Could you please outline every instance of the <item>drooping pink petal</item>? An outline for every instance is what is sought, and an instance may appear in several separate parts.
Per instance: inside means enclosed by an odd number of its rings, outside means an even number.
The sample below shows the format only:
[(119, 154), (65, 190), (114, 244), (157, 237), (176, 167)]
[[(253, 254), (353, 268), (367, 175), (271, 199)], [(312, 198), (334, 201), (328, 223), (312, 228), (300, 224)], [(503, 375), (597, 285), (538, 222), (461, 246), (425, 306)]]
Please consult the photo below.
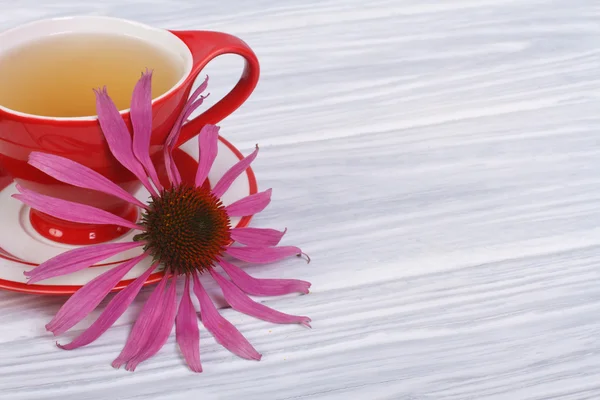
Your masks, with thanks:
[(290, 279), (258, 279), (249, 275), (239, 267), (220, 259), (219, 264), (237, 286), (246, 293), (257, 296), (278, 296), (297, 292), (307, 294), (312, 283), (306, 281)]
[(205, 181), (217, 155), (218, 147), (219, 127), (212, 125), (205, 125), (200, 132), (198, 140), (199, 144), (199, 156), (198, 167), (195, 179), (195, 186), (200, 188)]
[(181, 185), (181, 175), (173, 159), (172, 154), (182, 126), (184, 119), (187, 105), (186, 105), (173, 126), (163, 148), (163, 155), (165, 162), (165, 166), (169, 182), (173, 185)]
[(183, 124), (189, 117), (202, 103), (205, 98), (208, 97), (208, 93), (206, 96), (201, 96), (201, 93), (207, 88), (208, 84), (209, 77), (207, 75), (202, 84), (198, 86), (190, 96), (187, 101), (176, 123), (172, 129), (168, 138), (167, 137), (167, 142), (170, 146), (174, 146), (178, 139), (180, 132), (181, 127)]
[(227, 171), (218, 182), (212, 190), (213, 194), (218, 198), (222, 197), (224, 193), (228, 190), (232, 183), (247, 169), (257, 156), (259, 148), (257, 144), (255, 150), (248, 156), (244, 158), (238, 162)]
[(205, 96), (201, 96), (201, 93), (207, 88), (208, 84), (209, 77), (207, 75), (202, 84), (197, 87), (188, 99), (183, 109), (177, 124), (174, 127), (169, 138), (168, 143), (172, 146), (174, 146), (178, 140), (179, 135), (181, 127), (185, 122), (191, 115), (203, 102), (203, 101), (209, 94)]
[(227, 206), (226, 209), (228, 215), (232, 217), (237, 216), (248, 216), (256, 214), (265, 209), (270, 202), (271, 199), (272, 189), (268, 189), (268, 190), (247, 196)]
[(123, 189), (105, 177), (89, 168), (66, 158), (55, 155), (38, 152), (32, 152), (29, 157), (29, 164), (58, 180), (78, 187), (99, 191), (116, 197), (145, 209), (148, 207)]
[(231, 235), (231, 239), (247, 246), (276, 246), (287, 231), (287, 228), (284, 232), (273, 229), (245, 227), (243, 228), (235, 228), (230, 231)]
[(158, 265), (158, 263), (155, 263), (136, 279), (125, 288), (116, 294), (93, 324), (81, 334), (71, 342), (65, 345), (56, 344), (62, 349), (67, 350), (72, 350), (86, 345), (93, 342), (112, 326), (125, 311), (136, 297), (145, 282)]
[(184, 123), (191, 114), (194, 111), (201, 105), (205, 97), (200, 97), (199, 101), (197, 99), (206, 88), (208, 83), (208, 75), (205, 80), (193, 93), (190, 97), (172, 128), (169, 135), (166, 140), (163, 152), (165, 163), (166, 171), (170, 182), (175, 185), (181, 184), (181, 177), (172, 157), (172, 152), (178, 140), (181, 129)]
[(178, 119), (172, 129), (167, 139), (166, 143), (168, 147), (172, 150), (178, 141), (182, 126), (196, 109), (202, 104), (204, 99), (208, 97), (208, 93), (206, 96), (199, 96), (206, 89), (208, 82), (208, 75), (204, 81), (192, 94), (189, 98), (184, 107)]
[(107, 259), (115, 255), (136, 247), (144, 246), (146, 242), (127, 242), (123, 243), (106, 243), (76, 248), (60, 254), (50, 259), (31, 270), (23, 272), (25, 276), (29, 277), (29, 284), (35, 283), (53, 277), (69, 274), (90, 267), (96, 263)]
[(240, 260), (252, 263), (261, 264), (275, 262), (294, 255), (301, 255), (302, 253), (300, 248), (293, 246), (267, 247), (249, 247), (231, 247), (227, 248), (226, 253)]
[(149, 327), (154, 326), (156, 319), (161, 318), (162, 307), (166, 292), (165, 288), (170, 276), (165, 274), (144, 305), (130, 333), (126, 343), (119, 356), (113, 361), (112, 366), (117, 369), (134, 357), (153, 334)]
[(171, 184), (175, 186), (180, 185), (182, 180), (181, 181), (181, 176), (172, 156), (172, 150), (170, 150), (168, 146), (164, 146), (163, 151), (163, 156), (168, 179)]
[(152, 195), (158, 196), (156, 191), (149, 181), (143, 167), (134, 155), (132, 145), (131, 135), (123, 119), (114, 103), (107, 92), (105, 87), (101, 90), (94, 90), (96, 97), (96, 105), (99, 122), (105, 138), (112, 154), (121, 164), (135, 175)]
[(152, 71), (146, 71), (137, 83), (133, 92), (130, 110), (131, 119), (133, 130), (133, 152), (135, 156), (139, 161), (158, 189), (162, 191), (162, 186), (159, 180), (157, 172), (149, 154), (150, 143), (152, 131), (152, 94), (151, 89)]
[(183, 125), (191, 115), (199, 106), (203, 104), (204, 99), (205, 99), (210, 95), (208, 94), (205, 96), (201, 96), (196, 100), (192, 102), (188, 102), (188, 106), (187, 106), (183, 115), (182, 124)]
[(167, 341), (169, 337), (174, 324), (177, 310), (176, 287), (176, 278), (173, 277), (163, 299), (162, 304), (158, 305), (158, 317), (152, 320), (153, 323), (148, 326), (148, 330), (150, 335), (144, 343), (142, 343), (136, 355), (127, 362), (126, 366), (126, 370), (131, 371), (135, 371), (136, 367), (142, 362), (148, 359), (157, 353), (164, 345)]
[(201, 85), (198, 86), (189, 98), (188, 103), (196, 101), (200, 96), (201, 93), (205, 91), (208, 85), (208, 81), (209, 79), (208, 75), (207, 75)]
[(170, 181), (175, 185), (181, 185), (181, 176), (172, 157), (172, 152), (178, 140), (181, 129), (184, 123), (191, 114), (194, 111), (201, 105), (205, 97), (201, 97), (200, 99), (192, 103), (188, 102), (172, 129), (171, 133), (167, 139), (163, 152), (165, 160), (166, 171)]
[(219, 285), (226, 301), (230, 304), (233, 309), (248, 315), (270, 322), (284, 324), (295, 323), (299, 323), (310, 328), (310, 323), (311, 319), (305, 316), (297, 316), (283, 313), (256, 302), (251, 299), (235, 285), (223, 277), (212, 269), (209, 270), (211, 275)]
[(55, 335), (59, 335), (65, 332), (78, 323), (92, 311), (122, 279), (130, 270), (142, 260), (147, 257), (147, 254), (143, 254), (123, 263), (117, 267), (107, 271), (93, 279), (73, 294), (61, 308), (53, 319), (46, 325), (46, 329)]
[(194, 285), (193, 289), (197, 297), (200, 304), (202, 322), (207, 330), (212, 334), (217, 342), (233, 353), (243, 358), (247, 359), (260, 360), (261, 356), (238, 330), (228, 321), (220, 315), (207, 293), (200, 283), (197, 274), (194, 274)]
[(28, 190), (17, 184), (16, 187), (20, 194), (14, 194), (13, 197), (39, 211), (53, 216), (57, 218), (73, 222), (96, 224), (116, 225), (126, 227), (132, 229), (141, 229), (141, 227), (132, 222), (106, 211), (91, 206), (51, 197)]
[(195, 372), (202, 372), (200, 359), (199, 342), (200, 338), (197, 317), (190, 295), (190, 277), (186, 276), (183, 294), (176, 317), (176, 339), (180, 349), (189, 367)]

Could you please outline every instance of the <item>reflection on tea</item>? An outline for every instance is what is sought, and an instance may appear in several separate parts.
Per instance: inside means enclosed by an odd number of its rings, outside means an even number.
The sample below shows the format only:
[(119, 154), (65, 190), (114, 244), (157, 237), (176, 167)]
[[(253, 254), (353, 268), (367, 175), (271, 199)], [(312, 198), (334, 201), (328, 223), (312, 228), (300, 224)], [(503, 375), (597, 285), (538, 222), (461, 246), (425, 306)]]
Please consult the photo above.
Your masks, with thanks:
[(0, 105), (16, 111), (43, 116), (62, 117), (96, 116), (95, 96), (92, 89), (107, 86), (108, 92), (119, 110), (129, 109), (132, 91), (142, 72), (147, 68), (154, 70), (152, 82), (152, 97), (156, 98), (173, 87), (183, 75), (183, 66), (168, 52), (145, 41), (132, 37), (107, 34), (61, 34), (28, 43), (8, 51), (0, 57)]

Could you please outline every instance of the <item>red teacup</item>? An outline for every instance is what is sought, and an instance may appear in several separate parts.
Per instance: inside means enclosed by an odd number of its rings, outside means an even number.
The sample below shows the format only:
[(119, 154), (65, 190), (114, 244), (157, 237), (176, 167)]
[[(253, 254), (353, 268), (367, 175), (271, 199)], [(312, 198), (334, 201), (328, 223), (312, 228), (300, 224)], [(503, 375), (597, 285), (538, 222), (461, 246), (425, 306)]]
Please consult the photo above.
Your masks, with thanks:
[[(222, 99), (202, 114), (186, 123), (183, 127), (178, 145), (183, 143), (195, 136), (205, 124), (217, 123), (237, 109), (249, 96), (256, 86), (259, 75), (259, 64), (253, 51), (240, 39), (224, 33), (205, 31), (168, 31), (125, 20), (105, 17), (71, 17), (38, 21), (15, 28), (0, 34), (0, 53), (34, 40), (58, 33), (106, 33), (132, 36), (169, 50), (183, 65), (184, 72), (178, 83), (164, 94), (153, 100), (153, 128), (150, 155), (158, 155), (167, 136), (188, 98), (193, 84), (201, 70), (215, 57), (227, 53), (241, 55), (245, 60), (245, 68), (237, 85)], [(97, 192), (65, 185), (42, 173), (27, 163), (29, 154), (33, 151), (40, 151), (63, 156), (89, 167), (115, 182), (132, 194), (139, 189), (140, 184), (133, 175), (119, 164), (109, 151), (96, 117), (47, 117), (27, 114), (6, 108), (0, 104), (0, 181), (5, 180), (7, 175), (23, 186), (47, 195), (91, 205), (130, 219), (138, 217), (135, 211), (129, 204), (117, 199)], [(122, 229), (114, 226), (76, 224), (58, 219), (36, 211), (29, 213), (32, 224), (40, 234), (52, 240), (72, 244), (91, 244), (113, 239), (123, 234)], [(122, 110), (121, 114), (130, 128), (129, 110)], [(158, 163), (161, 157), (153, 157)]]

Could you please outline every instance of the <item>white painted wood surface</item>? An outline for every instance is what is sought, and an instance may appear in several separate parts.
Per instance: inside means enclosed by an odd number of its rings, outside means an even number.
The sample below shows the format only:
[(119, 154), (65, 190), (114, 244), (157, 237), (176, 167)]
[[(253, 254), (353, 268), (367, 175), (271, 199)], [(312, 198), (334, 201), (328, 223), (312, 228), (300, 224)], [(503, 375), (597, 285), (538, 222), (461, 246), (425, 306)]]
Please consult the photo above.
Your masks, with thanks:
[[(271, 299), (266, 303), (283, 311), (312, 316), (313, 330), (292, 326), (277, 326), (226, 310), (222, 311), (265, 356), (260, 363), (235, 358), (201, 330), (201, 353), (205, 372), (195, 376), (185, 367), (176, 349), (173, 335), (162, 351), (132, 374), (109, 366), (119, 352), (145, 294), (117, 325), (94, 344), (71, 353), (59, 350), (43, 328), (64, 299), (0, 293), (0, 399), (203, 399), (288, 399), (485, 400), (600, 399), (600, 4), (595, 0), (473, 0), (433, 1), (409, 0), (241, 1), (146, 0), (78, 2), (71, 0), (0, 0), (0, 29), (39, 18), (75, 14), (109, 15), (130, 18), (165, 28), (222, 30), (240, 36), (254, 48), (262, 63), (261, 83), (247, 104), (221, 124), (223, 134), (247, 153), (257, 141), (263, 148), (254, 166), (262, 188), (274, 187), (274, 204), (254, 222), (254, 226), (290, 228), (284, 243), (301, 245), (314, 259), (308, 266), (297, 260), (252, 269), (253, 275), (294, 277), (314, 282), (310, 295)], [(212, 101), (225, 93), (237, 78), (242, 62), (225, 56), (210, 65)]]

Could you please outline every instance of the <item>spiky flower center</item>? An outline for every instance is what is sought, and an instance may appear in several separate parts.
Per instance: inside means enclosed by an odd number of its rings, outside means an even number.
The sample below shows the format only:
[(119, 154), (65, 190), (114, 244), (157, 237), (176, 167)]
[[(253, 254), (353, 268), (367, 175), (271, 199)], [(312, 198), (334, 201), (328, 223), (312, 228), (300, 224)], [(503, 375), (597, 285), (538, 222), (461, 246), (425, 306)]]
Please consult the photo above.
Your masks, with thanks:
[(230, 220), (224, 207), (219, 198), (213, 195), (211, 191), (205, 187), (198, 188), (184, 185), (163, 190), (160, 197), (153, 197), (142, 217), (142, 225), (146, 228), (145, 232), (136, 236), (135, 240), (143, 240), (147, 242), (144, 249), (152, 255), (155, 261), (159, 261), (169, 272), (180, 275), (198, 271), (202, 272), (210, 268), (230, 243)]

